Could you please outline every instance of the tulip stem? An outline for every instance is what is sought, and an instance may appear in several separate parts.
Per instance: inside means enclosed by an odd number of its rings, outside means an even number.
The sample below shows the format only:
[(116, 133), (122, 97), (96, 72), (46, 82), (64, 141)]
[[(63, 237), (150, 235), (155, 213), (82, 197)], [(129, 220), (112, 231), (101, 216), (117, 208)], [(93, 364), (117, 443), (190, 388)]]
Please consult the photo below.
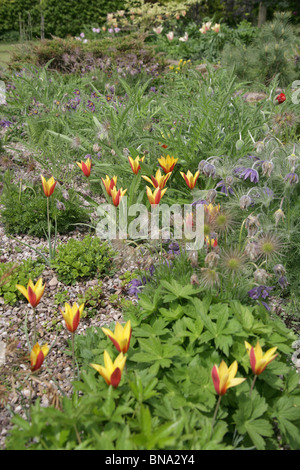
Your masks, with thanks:
[(255, 375), (253, 380), (251, 386), (250, 390), (249, 395), (251, 395), (253, 389), (257, 378), (257, 375)]
[(216, 418), (220, 404), (222, 396), (223, 395), (219, 395), (219, 396), (216, 406), (212, 422), (212, 430), (213, 432), (214, 423), (215, 425)]
[(37, 309), (33, 308), (34, 324), (34, 344), (36, 344), (37, 340), (36, 322), (36, 310)]
[(74, 333), (72, 333), (72, 359), (73, 367), (74, 381), (75, 379), (75, 354), (74, 339)]

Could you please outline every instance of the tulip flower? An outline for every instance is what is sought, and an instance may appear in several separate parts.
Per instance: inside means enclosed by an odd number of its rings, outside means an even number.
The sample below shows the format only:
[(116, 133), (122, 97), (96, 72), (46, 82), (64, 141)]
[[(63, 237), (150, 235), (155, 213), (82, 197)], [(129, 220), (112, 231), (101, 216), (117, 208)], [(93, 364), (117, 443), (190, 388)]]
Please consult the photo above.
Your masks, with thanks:
[(160, 171), (161, 170), (157, 170), (155, 177), (153, 176), (152, 175), (150, 180), (150, 178), (146, 176), (142, 176), (143, 179), (151, 183), (154, 188), (160, 187), (159, 188), (162, 190), (165, 186), (168, 180), (171, 175), (171, 173), (167, 173), (166, 175), (162, 175)]
[(171, 41), (174, 39), (174, 32), (168, 32), (170, 33), (166, 34), (168, 40)]
[(217, 33), (220, 31), (220, 24), (216, 23), (215, 24), (212, 28), (211, 26), (211, 30), (212, 30)]
[(205, 239), (206, 244), (208, 247), (212, 247), (215, 248), (218, 244), (218, 243), (217, 239), (213, 238), (211, 238), (208, 236), (206, 236)]
[(65, 303), (65, 310), (59, 309), (63, 316), (67, 328), (71, 333), (75, 333), (78, 327), (80, 319), (81, 316), (84, 308), (84, 303), (79, 306), (75, 302), (72, 306), (67, 303)]
[(153, 193), (152, 192), (151, 190), (147, 185), (146, 190), (148, 199), (151, 205), (155, 205), (159, 204), (160, 201), (163, 196), (167, 190), (167, 188), (166, 188), (162, 190), (158, 187), (155, 189)]
[(130, 320), (125, 324), (124, 328), (118, 321), (116, 324), (114, 334), (110, 329), (104, 328), (102, 328), (102, 330), (109, 338), (113, 343), (118, 351), (124, 353), (124, 354), (128, 351), (130, 343), (132, 331), (131, 327), (131, 323)]
[(284, 93), (281, 93), (274, 99), (277, 100), (278, 104), (282, 104), (286, 99), (286, 97)]
[(126, 361), (126, 356), (121, 352), (118, 356), (113, 363), (107, 351), (105, 349), (104, 354), (104, 367), (100, 365), (96, 364), (90, 364), (90, 366), (94, 368), (105, 380), (108, 385), (112, 385), (115, 389), (119, 384)]
[(127, 189), (123, 190), (121, 187), (118, 191), (116, 188), (116, 186), (115, 185), (111, 191), (111, 195), (114, 206), (118, 207), (122, 198), (125, 194), (127, 191)]
[(238, 366), (237, 361), (235, 361), (231, 364), (229, 368), (222, 359), (220, 366), (214, 365), (212, 372), (212, 378), (214, 386), (216, 391), (219, 396), (223, 396), (226, 392), (228, 388), (236, 386), (240, 384), (246, 380), (245, 378), (235, 378), (237, 372)]
[(136, 176), (141, 168), (139, 164), (140, 161), (143, 162), (145, 157), (140, 158), (138, 155), (134, 160), (132, 157), (128, 156), (128, 159), (131, 166), (132, 170)]
[(116, 186), (117, 180), (117, 176), (113, 176), (113, 177), (111, 180), (107, 174), (105, 180), (102, 178), (101, 178), (106, 190), (108, 195), (111, 196), (111, 190)]
[(264, 371), (268, 364), (276, 358), (278, 354), (274, 354), (278, 348), (276, 347), (271, 348), (264, 354), (258, 341), (255, 347), (251, 346), (248, 342), (245, 341), (245, 346), (250, 359), (250, 363), (252, 371), (256, 376), (261, 374)]
[(27, 290), (24, 286), (20, 285), (16, 285), (16, 287), (26, 298), (33, 308), (36, 308), (39, 303), (44, 292), (45, 287), (46, 286), (42, 284), (42, 278), (40, 278), (35, 285), (33, 283), (31, 279), (30, 279), (28, 283)]
[(91, 159), (89, 156), (86, 161), (86, 162), (81, 161), (81, 162), (82, 163), (76, 162), (78, 166), (82, 171), (86, 177), (89, 177), (91, 172), (91, 168), (92, 164)]
[(41, 177), (43, 189), (44, 192), (46, 197), (50, 197), (53, 193), (56, 185), (58, 183), (54, 180), (53, 175), (47, 182), (46, 180), (41, 174)]
[(40, 347), (39, 343), (36, 343), (33, 347), (30, 356), (31, 366), (31, 370), (33, 371), (37, 371), (42, 365), (49, 351), (49, 348), (47, 344), (46, 344), (41, 347)]
[(153, 28), (153, 31), (157, 34), (161, 34), (163, 30), (163, 27), (160, 26), (156, 28)]
[(161, 157), (158, 161), (161, 167), (164, 171), (165, 173), (169, 173), (172, 172), (178, 160), (178, 158), (170, 157), (168, 154), (167, 157), (165, 157), (161, 156)]
[(179, 41), (184, 42), (188, 41), (188, 34), (189, 33), (185, 32), (184, 36), (179, 38)]
[(191, 190), (194, 189), (195, 186), (200, 173), (199, 169), (195, 174), (193, 177), (193, 175), (190, 171), (189, 169), (186, 175), (184, 172), (180, 172), (181, 175), (184, 179), (186, 183)]

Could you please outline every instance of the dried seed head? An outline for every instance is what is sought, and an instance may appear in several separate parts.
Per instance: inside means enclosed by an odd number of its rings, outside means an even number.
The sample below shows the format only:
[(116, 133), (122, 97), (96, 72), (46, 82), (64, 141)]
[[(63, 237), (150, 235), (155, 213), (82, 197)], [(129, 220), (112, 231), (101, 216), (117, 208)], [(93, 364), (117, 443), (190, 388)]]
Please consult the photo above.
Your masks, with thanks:
[(240, 208), (242, 209), (246, 209), (250, 206), (252, 202), (251, 197), (247, 195), (243, 195), (240, 199)]
[(257, 269), (253, 274), (255, 282), (259, 283), (264, 285), (270, 276), (267, 272), (266, 270), (262, 269)]

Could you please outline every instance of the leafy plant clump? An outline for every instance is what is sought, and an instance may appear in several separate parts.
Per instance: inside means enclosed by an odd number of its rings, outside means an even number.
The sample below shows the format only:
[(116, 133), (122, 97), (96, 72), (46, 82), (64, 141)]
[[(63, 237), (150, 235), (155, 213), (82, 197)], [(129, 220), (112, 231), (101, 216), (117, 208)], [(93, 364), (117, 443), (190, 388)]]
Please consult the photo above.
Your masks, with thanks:
[(88, 235), (82, 240), (77, 240), (72, 238), (65, 244), (58, 247), (56, 256), (52, 266), (55, 270), (60, 281), (67, 285), (75, 284), (76, 282), (96, 277), (99, 278), (106, 274), (111, 274), (113, 270), (111, 264), (114, 252), (107, 243), (102, 243), (98, 237), (93, 238)]
[[(42, 184), (21, 184), (19, 185), (12, 183), (6, 178), (1, 199), (3, 206), (1, 213), (2, 220), (5, 226), (6, 233), (14, 235), (19, 234), (27, 234), (39, 237), (44, 237), (47, 232), (47, 200), (42, 190)], [(55, 194), (55, 199), (51, 200), (50, 209), (50, 217), (54, 225), (56, 219), (58, 234), (64, 234), (74, 230), (77, 224), (87, 223), (89, 220), (89, 213), (87, 208), (82, 206), (78, 196), (74, 190), (69, 190), (67, 198), (63, 197), (62, 191), (57, 186)]]
[[(161, 286), (149, 295), (141, 294), (139, 303), (125, 312), (125, 320), (131, 319), (132, 336), (124, 371), (118, 388), (109, 387), (104, 380), (89, 364), (103, 364), (103, 353), (105, 349), (114, 359), (118, 353), (100, 328), (88, 328), (85, 335), (77, 335), (75, 343), (76, 355), (81, 371), (80, 381), (74, 382), (74, 396), (69, 398), (63, 397), (60, 409), (40, 407), (39, 399), (31, 408), (31, 425), (17, 414), (13, 419), (15, 426), (7, 441), (7, 449), (31, 449), (156, 450), (161, 449), (192, 450), (279, 449), (285, 446), (292, 449), (300, 448), (300, 398), (297, 372), (290, 365), (290, 356), (295, 335), (285, 327), (280, 320), (271, 318), (263, 306), (248, 307), (234, 300), (226, 302), (207, 294), (197, 286), (161, 279)], [(212, 368), (223, 360), (228, 365), (238, 361), (237, 377), (247, 379), (237, 387), (230, 388), (222, 398), (216, 419), (214, 420), (217, 398), (211, 375)], [(254, 379), (244, 341), (254, 345), (259, 342), (264, 351), (276, 345), (278, 355), (258, 377), (253, 388)]]

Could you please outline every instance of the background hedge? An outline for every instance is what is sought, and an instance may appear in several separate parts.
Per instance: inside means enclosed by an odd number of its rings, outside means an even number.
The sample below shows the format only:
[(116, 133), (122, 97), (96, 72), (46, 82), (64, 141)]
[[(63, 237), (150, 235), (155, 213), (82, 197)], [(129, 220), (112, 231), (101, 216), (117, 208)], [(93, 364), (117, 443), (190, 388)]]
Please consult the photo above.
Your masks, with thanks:
[[(122, 8), (123, 0), (44, 0), (45, 6), (44, 10), (45, 24), (45, 34), (47, 38), (53, 35), (61, 37), (65, 37), (69, 34), (74, 35), (78, 35), (82, 30), (83, 25), (100, 25), (105, 22), (107, 13)], [(33, 37), (40, 37), (40, 0), (0, 0), (0, 40), (10, 36), (19, 31), (19, 14), (23, 21), (26, 30), (31, 29)]]

